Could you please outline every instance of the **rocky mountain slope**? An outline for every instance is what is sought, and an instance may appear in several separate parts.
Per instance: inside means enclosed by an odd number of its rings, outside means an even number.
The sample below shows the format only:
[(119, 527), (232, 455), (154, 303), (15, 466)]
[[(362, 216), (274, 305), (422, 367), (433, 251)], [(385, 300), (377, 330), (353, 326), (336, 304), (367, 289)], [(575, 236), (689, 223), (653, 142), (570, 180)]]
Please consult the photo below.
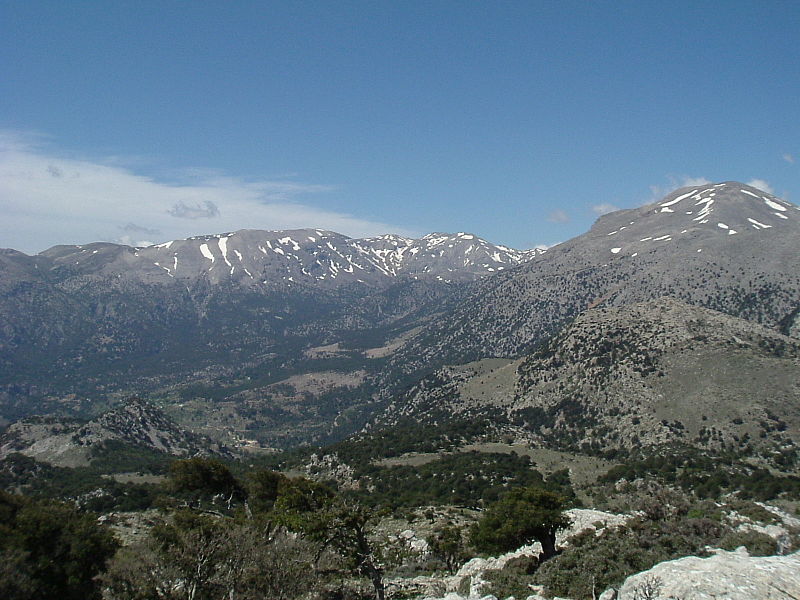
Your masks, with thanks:
[(19, 453), (56, 466), (75, 467), (89, 464), (93, 456), (93, 452), (109, 441), (116, 441), (140, 448), (182, 457), (187, 457), (202, 453), (224, 455), (231, 455), (226, 449), (208, 439), (191, 433), (181, 428), (161, 411), (147, 402), (134, 398), (88, 422), (68, 421), (56, 418), (37, 417), (13, 423), (0, 437), (0, 461), (12, 453)]
[(712, 310), (667, 298), (615, 308), (595, 308), (587, 311), (536, 350), (515, 361), (486, 360), (457, 367), (446, 367), (421, 381), (404, 396), (394, 401), (378, 419), (377, 427), (390, 427), (406, 418), (431, 424), (492, 413), (499, 426), (534, 445), (578, 451), (643, 448), (679, 444), (720, 452), (728, 450), (763, 456), (764, 460), (795, 460), (800, 438), (800, 341), (759, 325)]
[(597, 306), (619, 306), (669, 296), (696, 306), (703, 306), (772, 327), (784, 326), (786, 332), (797, 329), (792, 318), (800, 303), (800, 207), (737, 181), (678, 189), (660, 201), (640, 208), (619, 211), (601, 217), (589, 232), (561, 244), (512, 271), (506, 271), (484, 281), (455, 310), (397, 352), (394, 361), (398, 368), (410, 370), (434, 364), (457, 363), (488, 356), (514, 357), (536, 345), (582, 311)]

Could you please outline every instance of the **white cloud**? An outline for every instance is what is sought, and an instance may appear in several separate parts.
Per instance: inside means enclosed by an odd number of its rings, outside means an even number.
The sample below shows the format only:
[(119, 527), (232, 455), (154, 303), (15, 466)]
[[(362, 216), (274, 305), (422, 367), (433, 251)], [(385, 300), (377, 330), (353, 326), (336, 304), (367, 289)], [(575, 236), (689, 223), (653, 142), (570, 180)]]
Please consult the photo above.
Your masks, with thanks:
[(601, 216), (619, 210), (619, 207), (609, 203), (603, 203), (596, 205), (592, 206), (592, 211), (599, 216)]
[(746, 185), (753, 187), (770, 194), (775, 194), (774, 190), (770, 184), (766, 181), (762, 179), (754, 178), (747, 182), (746, 181)]
[(794, 164), (795, 160), (792, 154), (786, 153), (782, 155), (783, 160), (788, 163), (790, 164)]
[(207, 170), (186, 170), (178, 183), (139, 174), (113, 157), (103, 160), (64, 157), (43, 145), (43, 137), (0, 132), (0, 210), (3, 216), (0, 226), (0, 247), (10, 247), (27, 252), (37, 252), (56, 244), (70, 244), (104, 240), (124, 243), (157, 242), (203, 234), (233, 231), (245, 228), (274, 230), (311, 227), (331, 230), (357, 237), (393, 232), (412, 236), (416, 234), (385, 223), (362, 219), (309, 205), (309, 198), (333, 191), (331, 186), (308, 184), (286, 179), (250, 181)]
[(560, 209), (558, 209), (553, 211), (548, 215), (547, 219), (549, 222), (560, 223), (566, 223), (570, 221), (570, 217), (566, 212)]
[(668, 183), (659, 185), (650, 185), (650, 197), (642, 204), (649, 204), (660, 200), (671, 192), (684, 187), (690, 187), (706, 185), (712, 183), (709, 179), (702, 177), (686, 176), (668, 176)]

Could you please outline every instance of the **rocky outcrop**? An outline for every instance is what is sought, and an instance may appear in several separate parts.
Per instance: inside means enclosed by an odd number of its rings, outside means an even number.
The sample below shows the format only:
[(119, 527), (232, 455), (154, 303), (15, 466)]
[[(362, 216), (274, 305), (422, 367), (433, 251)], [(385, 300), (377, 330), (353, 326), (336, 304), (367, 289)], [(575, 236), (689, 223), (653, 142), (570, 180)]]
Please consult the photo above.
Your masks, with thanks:
[(303, 469), (307, 477), (315, 481), (324, 482), (336, 481), (338, 488), (345, 490), (353, 490), (359, 488), (359, 481), (355, 478), (353, 467), (341, 461), (336, 453), (320, 455), (312, 454), (308, 463), (304, 465)]
[(793, 600), (800, 597), (800, 552), (784, 556), (751, 557), (743, 547), (733, 552), (719, 551), (709, 558), (688, 557), (660, 563), (648, 570), (629, 577), (621, 587), (617, 595), (618, 600), (683, 598), (700, 600), (724, 598), (728, 600)]
[[(468, 598), (482, 598), (488, 582), (483, 578), (484, 572), (503, 569), (511, 560), (526, 557), (538, 557), (542, 550), (540, 543), (534, 543), (497, 557), (481, 558), (474, 558), (465, 563), (447, 583), (448, 592), (464, 592), (468, 589)], [(606, 528), (620, 526), (630, 519), (630, 515), (622, 515), (589, 509), (571, 509), (566, 512), (571, 522), (570, 527), (560, 532), (557, 536), (557, 546), (563, 546), (569, 538), (584, 531), (591, 530), (598, 532)]]

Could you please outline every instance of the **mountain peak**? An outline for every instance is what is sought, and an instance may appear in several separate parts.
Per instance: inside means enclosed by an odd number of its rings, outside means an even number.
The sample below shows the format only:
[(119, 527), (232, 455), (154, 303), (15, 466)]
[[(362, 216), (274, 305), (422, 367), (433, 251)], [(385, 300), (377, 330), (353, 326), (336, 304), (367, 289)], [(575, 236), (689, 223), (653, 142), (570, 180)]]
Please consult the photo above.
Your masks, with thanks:
[(658, 201), (639, 208), (620, 211), (603, 216), (595, 223), (590, 233), (593, 237), (607, 240), (606, 249), (599, 251), (612, 255), (635, 257), (643, 252), (654, 250), (672, 243), (682, 244), (695, 243), (697, 252), (703, 252), (705, 243), (718, 244), (721, 239), (741, 235), (772, 233), (788, 229), (795, 230), (800, 226), (800, 208), (780, 198), (751, 186), (737, 182), (720, 183), (680, 188)]

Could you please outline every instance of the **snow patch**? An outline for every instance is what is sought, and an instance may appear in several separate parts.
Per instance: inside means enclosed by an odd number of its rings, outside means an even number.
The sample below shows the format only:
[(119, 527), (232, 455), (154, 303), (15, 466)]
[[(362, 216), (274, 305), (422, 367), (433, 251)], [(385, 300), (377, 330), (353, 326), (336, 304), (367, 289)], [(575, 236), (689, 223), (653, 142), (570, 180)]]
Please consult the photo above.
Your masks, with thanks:
[(213, 263), (215, 260), (215, 258), (209, 249), (208, 245), (204, 243), (200, 245), (200, 250), (202, 255)]
[(675, 204), (686, 198), (690, 197), (697, 192), (697, 188), (676, 198), (671, 201), (666, 202), (661, 204), (662, 207), (667, 207)]
[(757, 229), (763, 229), (770, 228), (773, 226), (764, 224), (752, 218), (748, 218), (747, 220)]
[(762, 197), (767, 205), (768, 206), (774, 210), (781, 211), (781, 212), (786, 211), (785, 207), (765, 197)]
[(218, 245), (222, 254), (224, 262), (230, 267), (232, 266), (227, 257), (227, 243), (228, 237), (220, 237), (218, 240)]

